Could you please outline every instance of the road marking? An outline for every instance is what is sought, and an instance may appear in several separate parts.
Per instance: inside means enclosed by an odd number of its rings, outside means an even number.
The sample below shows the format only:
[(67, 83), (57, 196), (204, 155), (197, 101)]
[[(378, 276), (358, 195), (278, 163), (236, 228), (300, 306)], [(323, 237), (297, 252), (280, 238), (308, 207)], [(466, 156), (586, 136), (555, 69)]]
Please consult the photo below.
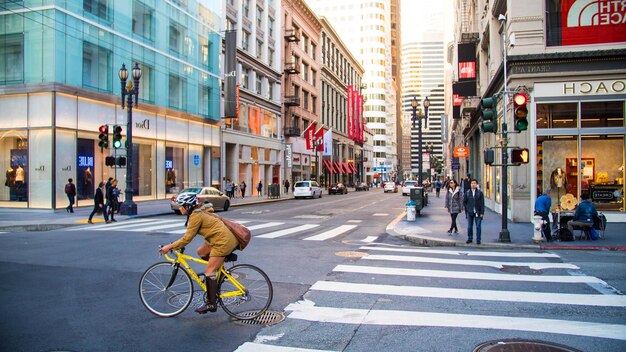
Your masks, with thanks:
[(379, 236), (367, 236), (365, 239), (361, 240), (361, 242), (370, 243), (374, 242), (378, 237)]
[(142, 232), (146, 232), (150, 231), (157, 230), (167, 229), (175, 227), (184, 227), (184, 223), (180, 222), (181, 221), (176, 221), (176, 223), (166, 224), (167, 223), (154, 226), (143, 228), (139, 228), (130, 230), (128, 231)]
[(271, 345), (267, 345), (256, 343), (251, 342), (247, 342), (237, 348), (234, 352), (332, 352), (334, 351), (311, 349), (290, 347)]
[(318, 307), (308, 304), (295, 303), (287, 306), (285, 311), (292, 311), (287, 318), (319, 322), (364, 325), (411, 326), (423, 326), (507, 330), (546, 333), (546, 327), (550, 327), (548, 333), (626, 340), (626, 325), (610, 324), (590, 322), (532, 318), (525, 318), (509, 316), (494, 316), (439, 313), (412, 311), (384, 310), (355, 309), (324, 307)]
[(252, 231), (253, 230), (261, 229), (269, 227), (279, 226), (285, 224), (281, 222), (268, 222), (270, 223), (266, 223), (252, 226), (247, 227), (248, 229)]
[(415, 253), (444, 254), (466, 256), (480, 256), (493, 257), (532, 258), (560, 258), (557, 254), (549, 253), (512, 252), (471, 251), (440, 250), (430, 249), (400, 248), (377, 247), (371, 246), (364, 246), (359, 249), (365, 249), (379, 251), (406, 252)]
[(172, 231), (167, 231), (167, 233), (172, 234), (184, 234), (186, 232), (186, 228), (183, 228), (185, 229), (181, 229)]
[(135, 223), (129, 224), (125, 223), (121, 223), (113, 225), (104, 226), (93, 229), (99, 231), (116, 231), (120, 230), (137, 231), (144, 231), (144, 228), (140, 227), (143, 226), (157, 224), (157, 226), (163, 226), (166, 224), (177, 223), (178, 225), (182, 225), (185, 223), (179, 219), (177, 220), (162, 220), (154, 221), (150, 224), (142, 223)]
[(351, 223), (360, 223), (363, 221), (361, 220), (349, 220), (346, 222)]
[(528, 267), (535, 270), (552, 269), (578, 269), (580, 268), (572, 264), (560, 263), (537, 263), (486, 261), (474, 260), (453, 259), (433, 258), (429, 257), (407, 256), (381, 255), (367, 255), (362, 259), (371, 260), (398, 261), (409, 262), (431, 263), (442, 264), (463, 265), (486, 266), (500, 269), (504, 266), (521, 266)]
[(512, 281), (535, 282), (564, 283), (574, 283), (597, 284), (608, 285), (604, 281), (592, 276), (551, 276), (502, 274), (474, 272), (456, 271), (432, 270), (413, 269), (382, 267), (378, 267), (351, 265), (338, 265), (332, 271), (356, 273), (386, 275), (412, 276), (421, 277), (448, 278), (460, 279), (477, 280)]
[(375, 213), (371, 216), (387, 216), (390, 214), (386, 213)]
[(341, 225), (341, 226), (314, 236), (304, 238), (304, 240), (308, 240), (321, 241), (335, 237), (340, 235), (357, 227), (356, 225)]
[(515, 291), (486, 290), (474, 289), (461, 289), (438, 287), (406, 286), (351, 283), (347, 282), (318, 281), (311, 288), (311, 290), (350, 293), (403, 296), (471, 300), (499, 301), (504, 302), (520, 302), (590, 306), (613, 307), (626, 307), (626, 296), (618, 295), (580, 294)]
[(319, 226), (321, 225), (313, 224), (307, 224), (292, 228), (291, 228), (269, 233), (263, 235), (257, 236), (254, 237), (258, 238), (275, 238), (291, 234), (302, 231), (305, 231)]
[(330, 217), (331, 216), (323, 215), (298, 215), (300, 216), (295, 216), (291, 218), (297, 219), (299, 218), (302, 219), (325, 219)]
[(239, 223), (242, 224), (250, 223), (252, 221), (246, 220), (239, 220), (231, 219), (231, 220)]
[(86, 229), (91, 229), (108, 228), (125, 225), (129, 225), (143, 223), (153, 221), (155, 221), (151, 219), (137, 219), (139, 220), (126, 221), (121, 223), (113, 224), (115, 225), (107, 224), (101, 224), (95, 226), (91, 225), (86, 226), (82, 226), (69, 229), (66, 231), (82, 231)]

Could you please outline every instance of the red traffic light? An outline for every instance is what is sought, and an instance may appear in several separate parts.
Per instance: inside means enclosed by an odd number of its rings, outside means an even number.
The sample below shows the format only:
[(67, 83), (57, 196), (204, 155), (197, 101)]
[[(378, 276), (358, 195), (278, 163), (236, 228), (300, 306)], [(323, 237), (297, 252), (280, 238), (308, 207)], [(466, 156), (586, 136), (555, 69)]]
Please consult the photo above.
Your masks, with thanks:
[(106, 125), (101, 125), (99, 128), (99, 132), (103, 134), (108, 133), (108, 126)]
[(518, 93), (514, 95), (514, 104), (516, 107), (526, 105), (528, 101), (528, 97), (526, 94), (522, 93)]

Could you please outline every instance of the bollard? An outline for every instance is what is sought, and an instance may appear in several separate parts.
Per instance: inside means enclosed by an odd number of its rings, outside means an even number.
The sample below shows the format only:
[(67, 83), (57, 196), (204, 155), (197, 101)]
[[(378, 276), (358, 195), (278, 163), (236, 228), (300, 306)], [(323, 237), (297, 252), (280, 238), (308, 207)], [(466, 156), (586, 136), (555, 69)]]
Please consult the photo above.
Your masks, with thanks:
[(540, 215), (534, 215), (533, 218), (532, 222), (534, 226), (534, 231), (532, 240), (536, 243), (541, 243), (542, 241), (542, 229), (544, 224), (546, 223)]

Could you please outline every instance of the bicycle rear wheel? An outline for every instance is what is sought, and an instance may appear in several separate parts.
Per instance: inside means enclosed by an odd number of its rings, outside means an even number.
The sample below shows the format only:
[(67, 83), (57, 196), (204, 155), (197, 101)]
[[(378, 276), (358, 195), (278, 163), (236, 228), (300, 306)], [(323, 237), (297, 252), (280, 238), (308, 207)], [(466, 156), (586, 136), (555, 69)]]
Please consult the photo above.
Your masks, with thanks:
[[(139, 292), (142, 303), (149, 311), (158, 316), (163, 317), (172, 317), (177, 315), (184, 311), (192, 301), (193, 295), (193, 285), (192, 280), (188, 273), (181, 267), (175, 268), (170, 262), (161, 262), (153, 265), (144, 272), (140, 280), (139, 287)], [(171, 280), (171, 284), (168, 288), (168, 286)]]
[(240, 284), (245, 288), (245, 294), (232, 297), (222, 297), (222, 295), (238, 290), (232, 282), (223, 275), (218, 286), (218, 302), (227, 314), (239, 320), (251, 320), (263, 314), (270, 306), (273, 296), (273, 288), (271, 282), (266, 274), (260, 268), (247, 264), (241, 264), (225, 270)]

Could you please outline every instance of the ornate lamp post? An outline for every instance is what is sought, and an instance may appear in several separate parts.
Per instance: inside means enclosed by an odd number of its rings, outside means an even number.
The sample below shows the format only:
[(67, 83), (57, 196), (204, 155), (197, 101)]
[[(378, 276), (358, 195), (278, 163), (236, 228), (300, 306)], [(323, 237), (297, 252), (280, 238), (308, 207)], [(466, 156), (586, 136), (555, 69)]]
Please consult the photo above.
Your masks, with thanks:
[(412, 115), (412, 119), (413, 127), (415, 127), (416, 120), (418, 124), (418, 183), (421, 187), (423, 181), (422, 168), (423, 159), (422, 152), (422, 118), (425, 118), (425, 121), (427, 121), (428, 111), (430, 104), (428, 97), (424, 98), (423, 105), (425, 111), (424, 115), (417, 115), (417, 107), (419, 104), (416, 97), (413, 97), (413, 100), (411, 101), (411, 105), (413, 109)]
[(128, 72), (124, 63), (118, 73), (121, 83), (121, 105), (123, 110), (126, 106), (127, 112), (127, 133), (126, 150), (127, 154), (126, 175), (126, 179), (125, 200), (122, 204), (120, 210), (121, 214), (126, 215), (137, 215), (137, 205), (133, 201), (132, 169), (133, 165), (132, 122), (132, 115), (133, 99), (136, 108), (138, 105), (139, 85), (139, 81), (141, 77), (141, 70), (137, 63), (132, 69), (132, 81), (126, 82), (128, 78)]

